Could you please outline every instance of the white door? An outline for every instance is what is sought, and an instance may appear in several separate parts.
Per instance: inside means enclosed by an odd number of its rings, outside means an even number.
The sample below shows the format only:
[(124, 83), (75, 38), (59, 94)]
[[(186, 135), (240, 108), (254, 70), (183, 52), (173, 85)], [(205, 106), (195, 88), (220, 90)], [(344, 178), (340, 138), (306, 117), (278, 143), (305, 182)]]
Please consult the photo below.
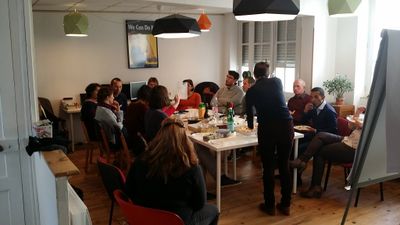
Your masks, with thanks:
[(29, 105), (21, 93), (29, 91), (22, 89), (22, 83), (26, 82), (26, 57), (24, 60), (22, 49), (26, 49), (18, 37), (25, 34), (20, 31), (19, 27), (24, 27), (24, 20), (21, 25), (21, 20), (15, 20), (16, 16), (23, 19), (25, 13), (17, 9), (23, 9), (24, 1), (4, 0), (0, 0), (0, 147), (0, 225), (21, 225), (26, 224), (25, 219), (21, 166), (21, 152), (25, 147), (20, 145), (21, 122), (16, 120), (21, 117), (21, 112), (17, 112), (20, 105), (24, 104)]

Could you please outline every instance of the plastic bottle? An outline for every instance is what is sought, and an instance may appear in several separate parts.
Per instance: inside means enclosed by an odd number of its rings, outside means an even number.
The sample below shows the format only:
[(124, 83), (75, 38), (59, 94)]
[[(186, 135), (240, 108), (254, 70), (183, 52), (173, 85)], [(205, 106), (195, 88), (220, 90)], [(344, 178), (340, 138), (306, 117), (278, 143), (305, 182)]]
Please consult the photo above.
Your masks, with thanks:
[(230, 107), (228, 108), (227, 121), (227, 127), (229, 131), (229, 132), (233, 133), (235, 131), (234, 124), (234, 113), (232, 108)]

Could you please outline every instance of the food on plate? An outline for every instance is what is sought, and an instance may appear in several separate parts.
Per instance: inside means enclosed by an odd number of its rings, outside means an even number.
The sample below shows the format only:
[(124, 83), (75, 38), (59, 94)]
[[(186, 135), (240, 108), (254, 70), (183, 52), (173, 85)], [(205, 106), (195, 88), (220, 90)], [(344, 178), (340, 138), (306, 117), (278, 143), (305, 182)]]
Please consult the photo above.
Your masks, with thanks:
[(307, 131), (305, 132), (309, 131), (313, 131), (315, 129), (311, 127), (306, 125), (298, 125), (293, 127), (295, 128), (293, 129), (300, 131)]

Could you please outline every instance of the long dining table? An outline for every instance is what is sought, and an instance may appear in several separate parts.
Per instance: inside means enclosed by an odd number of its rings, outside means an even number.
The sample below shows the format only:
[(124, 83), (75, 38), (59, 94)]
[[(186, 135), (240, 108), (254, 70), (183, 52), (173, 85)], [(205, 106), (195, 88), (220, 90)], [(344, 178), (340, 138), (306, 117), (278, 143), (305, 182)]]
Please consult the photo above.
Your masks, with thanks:
[[(236, 181), (236, 149), (258, 145), (258, 140), (256, 132), (243, 133), (237, 132), (235, 134), (228, 137), (206, 141), (203, 140), (203, 136), (207, 133), (195, 133), (189, 134), (189, 138), (195, 143), (199, 144), (207, 148), (216, 153), (216, 166), (217, 170), (216, 179), (216, 203), (219, 211), (221, 211), (221, 152), (233, 150), (233, 177)], [(301, 133), (295, 132), (294, 137), (294, 158), (298, 158), (298, 146), (299, 140), (305, 136)], [(297, 169), (295, 168), (293, 172), (293, 193), (295, 194), (297, 190)], [(198, 124), (189, 124), (188, 126), (189, 130), (195, 130), (198, 128)], [(227, 170), (227, 167), (224, 168)]]

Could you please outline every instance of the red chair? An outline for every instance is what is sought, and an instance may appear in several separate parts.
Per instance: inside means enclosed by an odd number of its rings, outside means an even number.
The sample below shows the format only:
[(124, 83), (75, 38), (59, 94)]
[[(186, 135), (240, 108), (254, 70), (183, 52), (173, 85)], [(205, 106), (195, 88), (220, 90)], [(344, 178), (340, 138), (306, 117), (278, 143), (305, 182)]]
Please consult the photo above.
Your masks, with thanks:
[(177, 215), (173, 213), (168, 211), (150, 208), (139, 206), (135, 204), (120, 190), (114, 190), (114, 197), (117, 203), (120, 207), (124, 216), (127, 220), (130, 225), (185, 225), (181, 218)]
[(126, 179), (125, 176), (121, 170), (113, 165), (107, 162), (106, 159), (102, 158), (103, 157), (98, 157), (98, 167), (100, 175), (102, 179), (103, 184), (111, 201), (111, 205), (109, 217), (109, 225), (113, 224), (112, 223), (113, 210), (114, 206), (114, 201), (115, 201), (113, 193), (115, 190), (122, 189), (124, 188)]

